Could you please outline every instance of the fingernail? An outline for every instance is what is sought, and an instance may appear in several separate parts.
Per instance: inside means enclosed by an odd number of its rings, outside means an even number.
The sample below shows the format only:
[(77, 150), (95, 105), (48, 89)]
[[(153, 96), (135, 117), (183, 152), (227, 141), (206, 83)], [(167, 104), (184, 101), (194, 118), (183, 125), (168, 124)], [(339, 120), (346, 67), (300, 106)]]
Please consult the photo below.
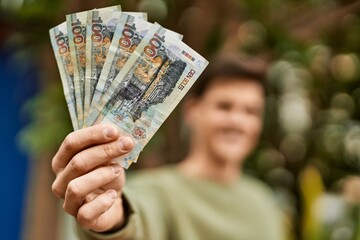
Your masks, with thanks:
[(109, 190), (108, 193), (111, 198), (115, 199), (117, 196), (117, 192), (114, 190)]
[(122, 151), (127, 151), (131, 149), (133, 145), (133, 142), (131, 138), (129, 137), (122, 137), (119, 142), (119, 145), (120, 149), (124, 150)]
[(110, 126), (106, 127), (103, 131), (104, 135), (108, 138), (110, 138), (114, 137), (116, 133), (116, 129), (112, 126)]
[(112, 167), (114, 174), (119, 174), (121, 171), (121, 166), (118, 164), (114, 164), (116, 165), (112, 165)]

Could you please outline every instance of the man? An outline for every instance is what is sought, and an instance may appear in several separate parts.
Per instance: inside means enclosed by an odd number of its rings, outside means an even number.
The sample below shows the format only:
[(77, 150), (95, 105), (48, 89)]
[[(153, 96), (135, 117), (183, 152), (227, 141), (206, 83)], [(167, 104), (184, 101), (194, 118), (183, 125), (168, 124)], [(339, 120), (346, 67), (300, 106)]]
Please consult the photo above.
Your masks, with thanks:
[(201, 239), (208, 240), (232, 239), (257, 240), (282, 240), (282, 234), (280, 217), (269, 190), (263, 185), (242, 173), (243, 162), (256, 146), (262, 129), (262, 116), (264, 108), (264, 88), (261, 74), (254, 70), (251, 64), (246, 65), (241, 58), (232, 56), (213, 60), (194, 90), (185, 102), (184, 110), (185, 120), (191, 130), (190, 139), (190, 151), (186, 158), (179, 164), (139, 173), (124, 189), (125, 181), (124, 171), (113, 159), (132, 150), (133, 142), (129, 137), (122, 136), (114, 126), (99, 125), (76, 131), (67, 136), (53, 160), (53, 169), (57, 176), (53, 184), (53, 193), (64, 200), (63, 209), (76, 218), (80, 236), (85, 239), (132, 239), (161, 240), (170, 239), (193, 240)]

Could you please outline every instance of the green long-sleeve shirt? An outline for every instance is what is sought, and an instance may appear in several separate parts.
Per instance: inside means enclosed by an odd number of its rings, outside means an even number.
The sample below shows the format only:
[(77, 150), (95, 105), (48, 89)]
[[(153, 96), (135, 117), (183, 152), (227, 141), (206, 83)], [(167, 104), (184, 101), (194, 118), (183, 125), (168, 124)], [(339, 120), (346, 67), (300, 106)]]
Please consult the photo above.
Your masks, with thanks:
[(245, 240), (283, 240), (283, 235), (279, 211), (275, 205), (271, 191), (258, 181), (247, 176), (243, 175), (237, 183), (230, 185), (226, 185), (206, 180), (192, 178), (185, 176), (173, 166), (143, 172), (128, 179), (127, 187), (124, 191), (124, 199), (128, 209), (127, 223), (121, 230), (110, 234), (100, 234), (80, 229), (80, 236), (84, 239), (120, 239), (143, 240)]

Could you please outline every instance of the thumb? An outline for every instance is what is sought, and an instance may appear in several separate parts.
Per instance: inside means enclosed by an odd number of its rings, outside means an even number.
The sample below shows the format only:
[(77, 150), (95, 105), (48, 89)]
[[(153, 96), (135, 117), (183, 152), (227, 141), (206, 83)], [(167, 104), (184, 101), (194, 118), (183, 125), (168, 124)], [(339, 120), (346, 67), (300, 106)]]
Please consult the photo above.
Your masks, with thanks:
[(99, 232), (107, 231), (121, 225), (123, 222), (123, 211), (122, 202), (121, 198), (116, 191), (112, 189), (107, 191), (100, 194), (90, 201), (87, 202), (81, 206), (76, 217), (77, 222), (84, 228)]

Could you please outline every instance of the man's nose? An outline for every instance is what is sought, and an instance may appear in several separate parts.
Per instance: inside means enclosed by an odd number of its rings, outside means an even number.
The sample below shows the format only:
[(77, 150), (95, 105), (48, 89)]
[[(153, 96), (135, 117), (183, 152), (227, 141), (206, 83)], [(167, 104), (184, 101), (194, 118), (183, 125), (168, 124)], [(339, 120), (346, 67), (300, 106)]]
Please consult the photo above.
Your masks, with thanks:
[(229, 121), (232, 125), (237, 126), (243, 126), (246, 122), (247, 117), (244, 111), (240, 110), (234, 110), (230, 112)]

